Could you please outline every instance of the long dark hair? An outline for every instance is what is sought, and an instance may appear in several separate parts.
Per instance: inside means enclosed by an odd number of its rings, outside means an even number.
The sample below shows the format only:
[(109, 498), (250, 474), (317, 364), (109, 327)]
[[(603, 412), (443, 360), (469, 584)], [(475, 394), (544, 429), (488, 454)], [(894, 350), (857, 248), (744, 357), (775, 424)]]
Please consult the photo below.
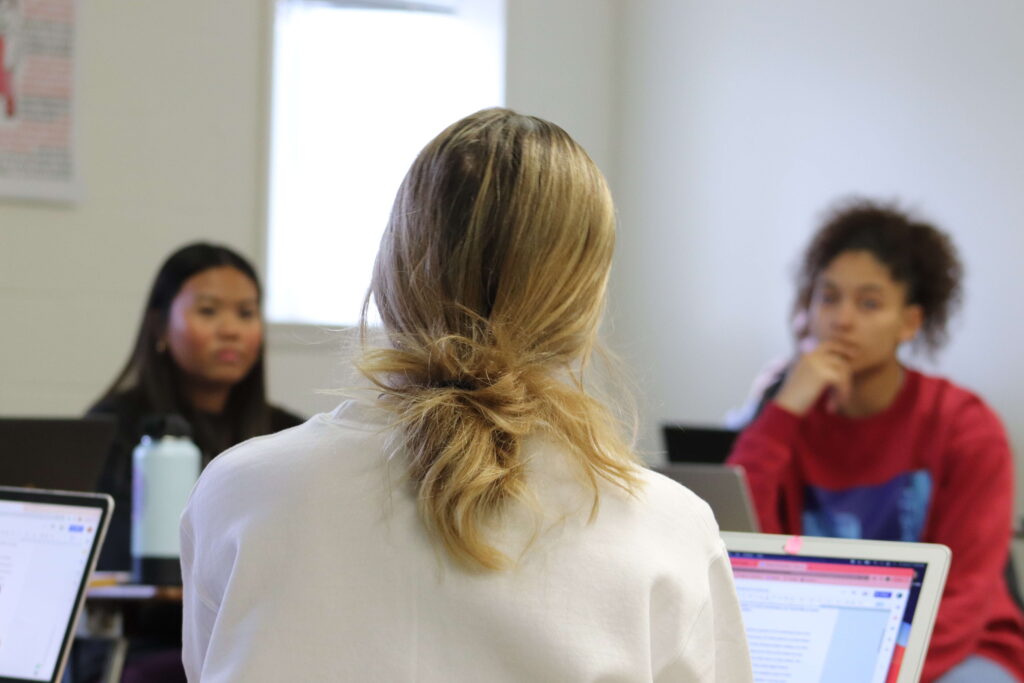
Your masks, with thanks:
[(101, 402), (127, 394), (140, 403), (144, 413), (178, 413), (190, 421), (194, 431), (193, 437), (207, 459), (239, 441), (270, 432), (270, 410), (266, 400), (264, 373), (264, 352), (262, 344), (256, 362), (245, 377), (232, 387), (223, 415), (230, 428), (229, 443), (224, 443), (224, 436), (214, 433), (205, 420), (196, 420), (197, 411), (181, 393), (180, 370), (169, 353), (157, 346), (166, 327), (171, 304), (189, 278), (208, 269), (227, 266), (236, 269), (248, 277), (256, 286), (258, 299), (263, 299), (258, 277), (252, 265), (238, 253), (222, 245), (199, 242), (182, 247), (170, 255), (160, 267), (147, 299), (133, 349), (125, 365), (101, 398)]

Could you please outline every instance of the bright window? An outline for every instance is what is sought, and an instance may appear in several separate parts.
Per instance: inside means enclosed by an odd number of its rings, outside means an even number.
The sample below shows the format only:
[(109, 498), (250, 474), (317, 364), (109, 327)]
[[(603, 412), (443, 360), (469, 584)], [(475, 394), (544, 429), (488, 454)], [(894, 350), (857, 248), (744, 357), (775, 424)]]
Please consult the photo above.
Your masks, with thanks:
[[(269, 202), (267, 314), (271, 322), (346, 325), (356, 323), (369, 282), (375, 253), (399, 183), (421, 147), (447, 125), (478, 109), (504, 103), (504, 0), (468, 0), (427, 3), (277, 0), (275, 18)], [(367, 5), (419, 9), (371, 8)]]

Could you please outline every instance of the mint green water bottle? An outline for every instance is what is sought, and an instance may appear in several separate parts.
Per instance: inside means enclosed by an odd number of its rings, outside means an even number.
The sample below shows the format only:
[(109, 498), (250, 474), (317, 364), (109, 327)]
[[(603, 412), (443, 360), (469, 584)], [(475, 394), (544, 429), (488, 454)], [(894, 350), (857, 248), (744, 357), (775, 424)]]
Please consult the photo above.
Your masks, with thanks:
[(179, 529), (180, 516), (199, 474), (201, 458), (200, 451), (192, 441), (190, 425), (179, 415), (168, 415), (147, 420), (143, 429), (144, 435), (133, 453), (133, 484), (131, 550), (134, 580), (139, 583), (157, 585), (181, 585)]

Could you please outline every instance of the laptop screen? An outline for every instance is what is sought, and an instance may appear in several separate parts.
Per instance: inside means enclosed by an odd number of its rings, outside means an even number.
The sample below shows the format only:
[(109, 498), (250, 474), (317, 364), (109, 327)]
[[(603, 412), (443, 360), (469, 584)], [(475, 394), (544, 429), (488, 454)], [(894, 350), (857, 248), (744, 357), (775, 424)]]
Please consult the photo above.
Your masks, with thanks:
[(914, 562), (816, 557), (729, 551), (752, 659), (755, 680), (776, 682), (817, 681), (886, 683), (897, 679), (910, 634), (927, 564)]
[(41, 501), (21, 500), (17, 496), (0, 498), (0, 678), (35, 681), (51, 681), (62, 663), (66, 641), (70, 638), (82, 593), (94, 558), (97, 542), (102, 535), (106, 507), (48, 502), (51, 497), (40, 495)]
[(662, 433), (669, 462), (715, 464), (724, 464), (739, 433), (735, 430), (714, 427), (680, 424), (662, 424)]

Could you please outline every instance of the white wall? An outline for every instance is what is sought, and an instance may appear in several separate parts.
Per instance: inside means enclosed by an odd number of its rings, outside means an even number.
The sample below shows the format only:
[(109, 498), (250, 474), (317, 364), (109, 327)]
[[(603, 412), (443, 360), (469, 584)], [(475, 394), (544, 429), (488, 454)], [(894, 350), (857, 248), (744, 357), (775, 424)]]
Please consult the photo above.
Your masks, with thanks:
[(948, 230), (960, 246), (968, 270), (965, 312), (953, 327), (953, 340), (937, 369), (983, 394), (1005, 419), (1019, 452), (1024, 446), (1024, 410), (1019, 389), (1024, 363), (1019, 351), (1024, 325), (1017, 314), (1024, 217), (1024, 138), (1019, 131), (1024, 115), (1024, 5), (1006, 0), (973, 5), (909, 0), (902, 2), (821, 3), (810, 0), (705, 2), (696, 0), (633, 0), (622, 3), (620, 81), (616, 154), (621, 230), (615, 285), (616, 345), (626, 353), (645, 387), (644, 442), (651, 451), (660, 449), (656, 425), (664, 419), (715, 421), (741, 401), (760, 365), (790, 350), (785, 321), (792, 291), (792, 269), (821, 209), (835, 197), (853, 192), (903, 200)]
[(617, 20), (620, 6), (618, 0), (507, 0), (506, 83), (506, 105), (520, 113), (539, 116), (559, 124), (582, 145), (610, 180), (614, 177), (613, 136), (616, 91), (615, 72)]

